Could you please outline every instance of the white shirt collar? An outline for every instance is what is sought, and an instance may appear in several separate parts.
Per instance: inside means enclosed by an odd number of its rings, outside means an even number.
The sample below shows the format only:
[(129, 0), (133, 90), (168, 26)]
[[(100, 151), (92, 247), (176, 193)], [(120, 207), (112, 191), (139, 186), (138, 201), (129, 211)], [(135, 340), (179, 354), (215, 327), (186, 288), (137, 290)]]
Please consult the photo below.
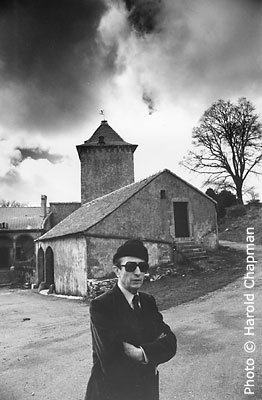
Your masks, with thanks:
[[(133, 301), (134, 294), (130, 293), (127, 289), (124, 288), (120, 281), (118, 281), (117, 284), (119, 288), (125, 297), (130, 306), (133, 308), (132, 299)], [(138, 292), (137, 294), (139, 294)]]

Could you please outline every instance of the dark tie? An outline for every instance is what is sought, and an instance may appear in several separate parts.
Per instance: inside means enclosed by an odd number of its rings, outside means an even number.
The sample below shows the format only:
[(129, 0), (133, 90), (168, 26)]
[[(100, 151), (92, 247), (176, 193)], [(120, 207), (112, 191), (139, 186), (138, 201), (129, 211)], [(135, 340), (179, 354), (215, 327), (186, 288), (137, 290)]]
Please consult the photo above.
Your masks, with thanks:
[(139, 299), (139, 297), (137, 293), (136, 296), (135, 294), (132, 301), (133, 307), (135, 312), (138, 313), (140, 312)]

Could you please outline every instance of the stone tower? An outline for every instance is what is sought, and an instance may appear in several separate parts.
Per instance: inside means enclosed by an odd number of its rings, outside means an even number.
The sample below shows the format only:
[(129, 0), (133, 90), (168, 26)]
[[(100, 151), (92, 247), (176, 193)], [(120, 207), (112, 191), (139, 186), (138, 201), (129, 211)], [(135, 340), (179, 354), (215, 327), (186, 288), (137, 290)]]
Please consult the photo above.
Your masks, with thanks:
[(98, 128), (91, 137), (82, 144), (76, 146), (81, 164), (81, 203), (83, 204), (113, 191), (134, 182), (134, 167), (133, 154), (138, 145), (131, 144), (124, 141), (108, 124), (106, 120), (103, 120)]

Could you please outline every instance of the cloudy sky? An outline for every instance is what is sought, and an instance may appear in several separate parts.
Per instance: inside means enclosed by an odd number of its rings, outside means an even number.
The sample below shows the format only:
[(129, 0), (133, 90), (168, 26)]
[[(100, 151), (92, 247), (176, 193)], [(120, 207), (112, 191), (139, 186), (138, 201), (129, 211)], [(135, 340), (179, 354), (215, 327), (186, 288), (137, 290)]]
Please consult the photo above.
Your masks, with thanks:
[[(191, 146), (192, 128), (197, 125), (202, 114), (212, 103), (220, 98), (233, 101), (243, 96), (251, 100), (260, 116), (262, 108), (261, 50), (262, 36), (262, 0), (36, 0), (2, 0), (0, 7), (0, 198), (19, 201), (32, 205), (39, 205), (41, 194), (46, 194), (49, 201), (80, 201), (80, 166), (75, 146), (82, 143), (91, 136), (101, 122), (100, 110), (104, 109), (109, 124), (127, 141), (139, 145), (135, 155), (135, 176), (137, 181), (166, 167), (201, 189), (201, 181), (198, 175), (191, 174), (178, 165)], [(255, 179), (250, 183), (256, 185), (259, 193), (259, 180)]]

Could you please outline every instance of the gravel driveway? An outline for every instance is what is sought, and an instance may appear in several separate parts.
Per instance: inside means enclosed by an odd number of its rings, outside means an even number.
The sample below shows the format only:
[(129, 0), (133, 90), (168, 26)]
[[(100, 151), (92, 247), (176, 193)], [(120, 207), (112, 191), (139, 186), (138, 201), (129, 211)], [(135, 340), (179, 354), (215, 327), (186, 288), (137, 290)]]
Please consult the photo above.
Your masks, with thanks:
[[(172, 308), (163, 312), (165, 319), (177, 334), (178, 342), (178, 355), (160, 368), (161, 400), (221, 400), (262, 399), (261, 357), (262, 327), (262, 297), (261, 293), (262, 279), (261, 267), (262, 255), (262, 246), (257, 246), (256, 253), (257, 264), (255, 278), (255, 336), (244, 336), (247, 307), (244, 303), (245, 299), (244, 294), (250, 294), (253, 289), (247, 289), (242, 278), (222, 289), (189, 303)], [(82, 400), (91, 367), (91, 346), (89, 324), (88, 306), (79, 301), (41, 295), (31, 290), (11, 290), (3, 287), (0, 291), (0, 315), (1, 319), (0, 332), (1, 359), (0, 374), (0, 400), (25, 400), (34, 398), (40, 400)], [(251, 339), (256, 345), (256, 352), (249, 354), (244, 351), (244, 343)], [(243, 394), (249, 376), (256, 386), (249, 388), (256, 393), (253, 395)], [(254, 371), (245, 371), (246, 364), (251, 358), (254, 362)], [(245, 250), (245, 245), (236, 244)]]

